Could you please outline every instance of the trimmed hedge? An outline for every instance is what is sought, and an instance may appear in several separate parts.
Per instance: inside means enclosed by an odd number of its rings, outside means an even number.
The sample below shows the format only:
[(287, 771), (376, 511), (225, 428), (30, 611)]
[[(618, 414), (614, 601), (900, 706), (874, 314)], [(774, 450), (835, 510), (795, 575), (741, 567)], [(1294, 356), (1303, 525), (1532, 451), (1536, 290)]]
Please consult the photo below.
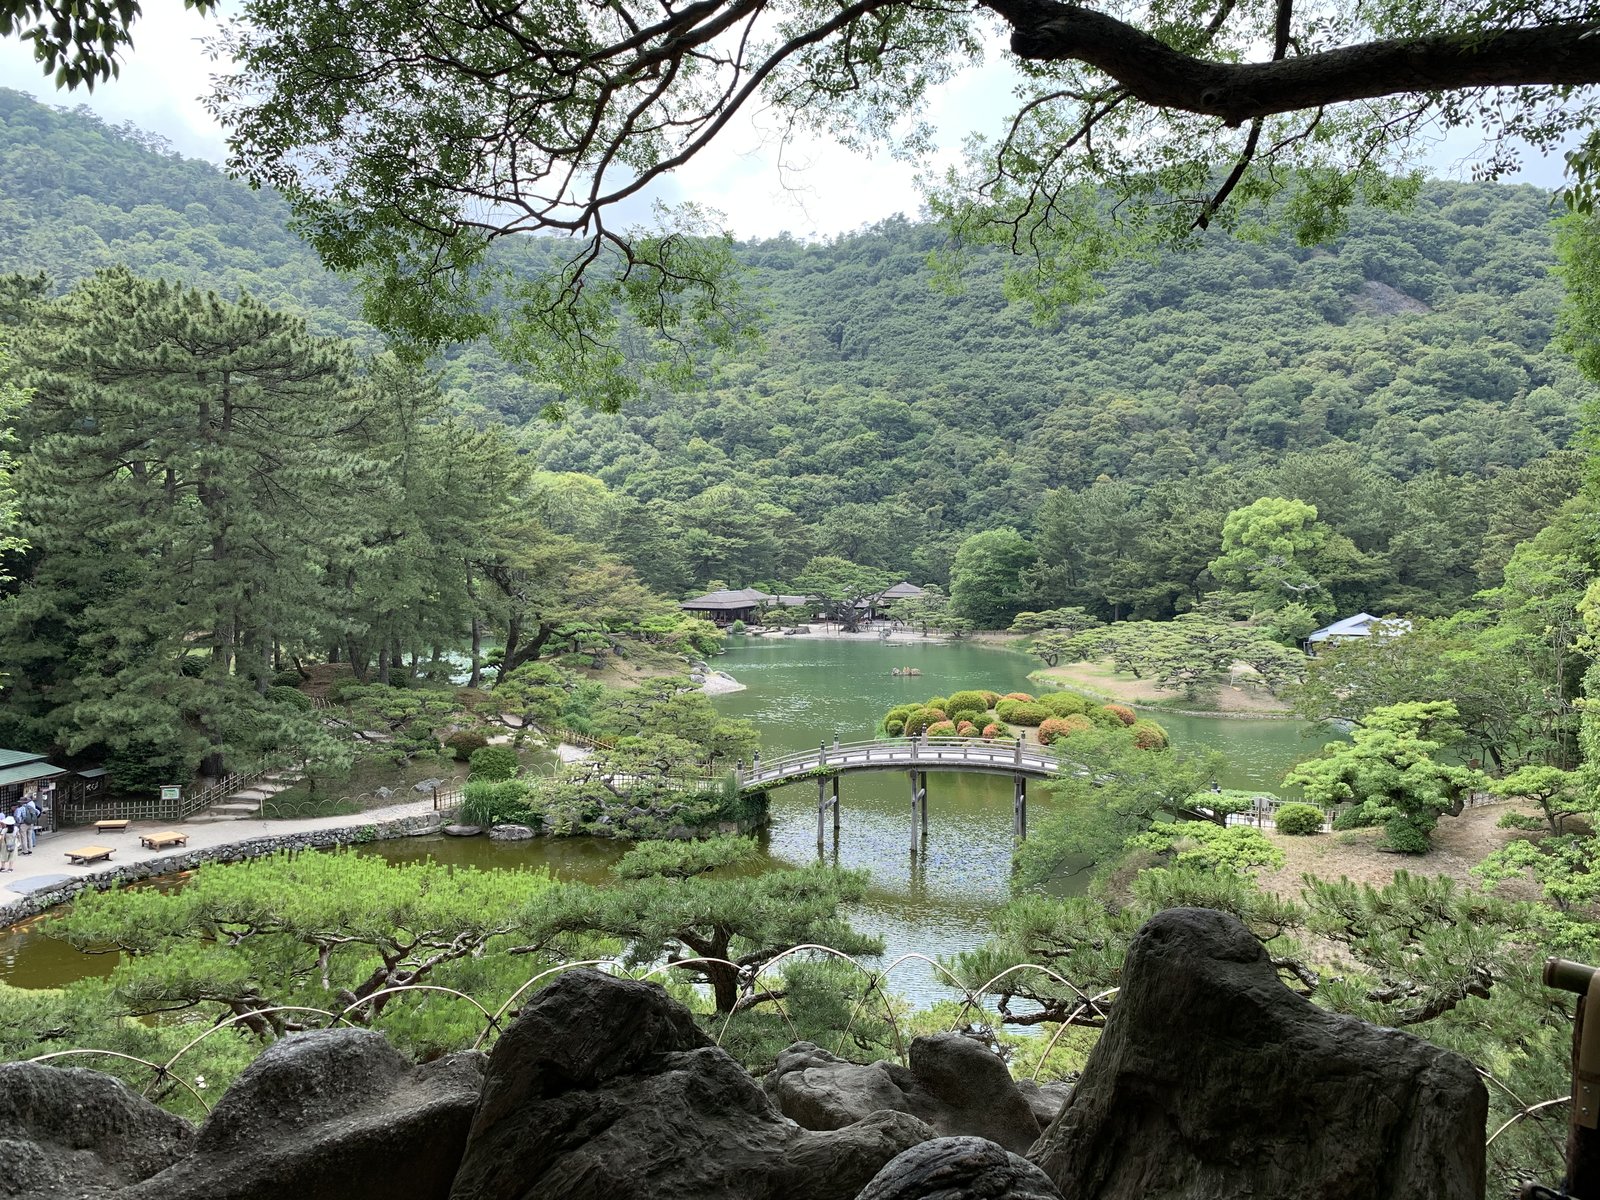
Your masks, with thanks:
[(957, 735), (957, 727), (954, 722), (943, 720), (930, 725), (926, 731), (928, 737), (950, 737)]
[(1035, 700), (1034, 696), (1030, 694), (1021, 692), (1012, 692), (1004, 695), (1001, 699), (1031, 702)]
[(1092, 723), (1087, 716), (1080, 713), (1063, 716), (1052, 716), (1043, 721), (1039, 727), (1039, 739), (1042, 745), (1050, 745), (1059, 739), (1092, 728)]
[(1055, 718), (1086, 713), (1091, 706), (1091, 702), (1081, 695), (1070, 692), (1058, 692), (1038, 697), (1037, 703), (1043, 705)]
[(1293, 836), (1307, 836), (1319, 833), (1323, 830), (1324, 813), (1319, 809), (1311, 805), (1302, 803), (1290, 803), (1278, 807), (1275, 817), (1276, 828), (1281, 833)]
[(1134, 724), (1130, 731), (1136, 746), (1142, 749), (1166, 749), (1170, 743), (1169, 735), (1165, 729), (1154, 721), (1142, 720)]
[(1102, 706), (1103, 711), (1112, 715), (1125, 726), (1133, 726), (1138, 720), (1137, 714), (1132, 708), (1119, 704), (1107, 704)]
[(968, 690), (952, 693), (945, 705), (946, 710), (954, 717), (959, 713), (968, 713), (980, 715), (988, 711), (990, 706), (982, 692)]
[(1011, 698), (1001, 699), (996, 708), (996, 712), (1000, 719), (1009, 723), (1033, 727), (1037, 727), (1051, 715), (1045, 708), (1034, 702)]
[(469, 758), (470, 769), (469, 778), (475, 781), (499, 781), (512, 779), (520, 768), (517, 754), (511, 747), (502, 745), (487, 745), (472, 752)]
[(444, 744), (451, 754), (453, 759), (458, 762), (468, 762), (476, 751), (488, 746), (488, 740), (482, 733), (474, 730), (459, 730), (446, 737)]

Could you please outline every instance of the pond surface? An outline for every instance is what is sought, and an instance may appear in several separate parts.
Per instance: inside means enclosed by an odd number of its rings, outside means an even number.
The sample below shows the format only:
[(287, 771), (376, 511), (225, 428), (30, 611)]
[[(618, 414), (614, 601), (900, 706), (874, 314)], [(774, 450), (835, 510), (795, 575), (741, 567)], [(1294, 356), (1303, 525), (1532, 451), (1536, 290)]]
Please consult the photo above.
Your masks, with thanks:
[[(936, 956), (976, 947), (986, 938), (989, 913), (1007, 899), (1010, 873), (1012, 784), (1007, 776), (932, 774), (929, 781), (929, 827), (923, 855), (911, 859), (909, 783), (902, 772), (884, 772), (843, 777), (841, 835), (835, 848), (829, 825), (827, 861), (871, 870), (870, 894), (854, 916), (857, 926), (886, 940), (886, 962), (911, 951)], [(809, 748), (820, 742), (866, 740), (886, 708), (965, 688), (1036, 691), (1026, 675), (1037, 664), (1024, 654), (977, 644), (925, 642), (885, 645), (873, 641), (735, 637), (716, 664), (746, 685), (746, 690), (716, 698), (718, 710), (756, 723), (767, 756)], [(1157, 716), (1179, 746), (1221, 749), (1230, 761), (1218, 778), (1224, 787), (1276, 789), (1286, 767), (1316, 751), (1325, 739), (1302, 722)], [(433, 861), (482, 867), (545, 868), (558, 878), (600, 882), (625, 845), (579, 839), (508, 843), (437, 837), (401, 839), (360, 849), (393, 862)], [(111, 970), (112, 957), (86, 958), (28, 928), (0, 936), (0, 981), (38, 988)], [(773, 792), (772, 827), (763, 840), (768, 865), (797, 866), (816, 862), (816, 786), (801, 782)], [(921, 1004), (945, 997), (929, 970), (913, 962), (895, 973), (890, 986)], [(1030, 786), (1030, 816), (1036, 819), (1051, 803), (1042, 786)], [(893, 677), (895, 667), (917, 667), (921, 677)]]

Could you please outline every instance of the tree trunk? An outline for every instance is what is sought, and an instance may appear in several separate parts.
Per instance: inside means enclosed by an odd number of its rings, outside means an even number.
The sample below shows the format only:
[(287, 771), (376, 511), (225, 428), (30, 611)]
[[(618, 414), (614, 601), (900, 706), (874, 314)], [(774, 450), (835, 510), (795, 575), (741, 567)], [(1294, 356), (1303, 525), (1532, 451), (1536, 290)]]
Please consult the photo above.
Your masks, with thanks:
[(476, 689), (482, 687), (482, 621), (478, 603), (478, 597), (470, 559), (466, 563), (466, 590), (472, 605), (471, 626), (471, 642), (470, 653), (471, 667), (467, 687)]

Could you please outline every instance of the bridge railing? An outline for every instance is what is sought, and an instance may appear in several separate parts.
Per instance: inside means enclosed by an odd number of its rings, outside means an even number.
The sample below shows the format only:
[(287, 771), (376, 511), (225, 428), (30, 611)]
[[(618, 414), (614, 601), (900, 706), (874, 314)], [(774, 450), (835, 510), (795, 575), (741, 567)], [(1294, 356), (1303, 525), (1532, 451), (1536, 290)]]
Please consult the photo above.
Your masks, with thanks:
[(836, 743), (766, 761), (758, 760), (738, 773), (741, 788), (777, 782), (812, 771), (872, 767), (960, 765), (978, 765), (1000, 769), (1013, 766), (1028, 771), (1054, 773), (1061, 769), (1057, 755), (1050, 749), (1016, 741), (987, 741), (976, 738), (945, 737), (935, 738), (923, 737)]

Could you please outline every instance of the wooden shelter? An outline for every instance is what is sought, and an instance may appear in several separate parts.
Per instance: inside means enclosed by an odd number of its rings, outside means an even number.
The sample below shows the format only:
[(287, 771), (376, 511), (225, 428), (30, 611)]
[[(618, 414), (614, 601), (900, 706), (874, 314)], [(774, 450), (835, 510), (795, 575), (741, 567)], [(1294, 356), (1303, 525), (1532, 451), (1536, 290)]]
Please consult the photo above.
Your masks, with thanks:
[(27, 798), (33, 798), (41, 810), (40, 828), (46, 832), (56, 828), (58, 803), (65, 793), (64, 783), (73, 773), (48, 762), (42, 754), (0, 748), (0, 808), (8, 813)]

